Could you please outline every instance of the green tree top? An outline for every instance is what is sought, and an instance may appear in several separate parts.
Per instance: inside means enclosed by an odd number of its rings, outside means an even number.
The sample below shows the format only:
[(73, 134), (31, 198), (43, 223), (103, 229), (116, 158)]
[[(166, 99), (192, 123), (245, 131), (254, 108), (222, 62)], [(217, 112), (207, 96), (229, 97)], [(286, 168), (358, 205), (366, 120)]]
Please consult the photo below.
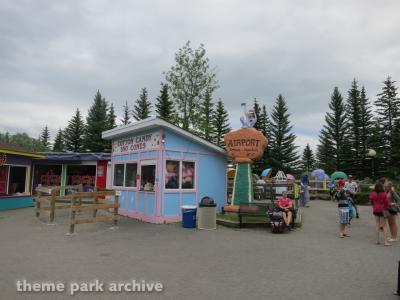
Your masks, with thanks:
[(179, 115), (179, 121), (184, 130), (188, 130), (190, 127), (197, 128), (199, 115), (197, 108), (204, 99), (207, 92), (212, 94), (218, 86), (215, 72), (210, 67), (209, 60), (206, 56), (206, 51), (203, 44), (200, 44), (199, 48), (193, 50), (189, 40), (175, 55), (175, 64), (166, 74), (166, 80), (169, 85), (171, 93), (176, 105)]
[(132, 113), (135, 120), (139, 121), (147, 118), (150, 117), (151, 110), (151, 106), (152, 106), (148, 99), (148, 93), (146, 88), (142, 88), (141, 93), (134, 106), (133, 111)]

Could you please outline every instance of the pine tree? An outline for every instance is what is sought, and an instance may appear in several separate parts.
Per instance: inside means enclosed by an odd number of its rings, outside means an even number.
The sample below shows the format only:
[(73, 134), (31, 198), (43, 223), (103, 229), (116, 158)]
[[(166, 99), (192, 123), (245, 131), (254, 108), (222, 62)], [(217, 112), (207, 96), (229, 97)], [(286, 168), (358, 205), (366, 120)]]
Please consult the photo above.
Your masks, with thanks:
[(221, 99), (219, 99), (216, 104), (216, 108), (214, 114), (214, 128), (213, 141), (217, 146), (224, 147), (224, 135), (230, 131), (230, 128), (228, 112), (226, 111), (223, 103)]
[(370, 143), (371, 138), (370, 137), (371, 132), (373, 123), (373, 117), (372, 112), (371, 105), (368, 98), (367, 99), (366, 93), (364, 85), (361, 90), (360, 97), (360, 109), (361, 121), (360, 136), (361, 140), (362, 162), (362, 177), (369, 176), (369, 169), (367, 159), (368, 159), (366, 155), (369, 149), (371, 148)]
[(200, 118), (199, 123), (200, 121), (199, 132), (200, 136), (209, 141), (213, 140), (212, 139), (213, 133), (214, 132), (213, 119), (214, 112), (213, 108), (214, 104), (212, 101), (211, 93), (206, 93), (204, 101), (201, 103), (200, 110)]
[(130, 124), (130, 115), (129, 108), (127, 100), (125, 104), (123, 107), (123, 118), (121, 119), (122, 125), (126, 125)]
[(169, 89), (168, 84), (161, 84), (160, 96), (157, 97), (156, 101), (157, 101), (155, 105), (156, 109), (157, 116), (167, 121), (174, 123), (175, 121), (175, 115), (174, 104), (169, 95), (168, 90)]
[(149, 117), (151, 112), (151, 104), (148, 100), (148, 93), (146, 88), (142, 88), (141, 93), (134, 106), (133, 113), (132, 113), (135, 120), (139, 121), (145, 119)]
[(270, 122), (266, 108), (265, 104), (264, 106), (263, 104), (261, 113), (259, 117), (259, 129), (263, 134), (265, 137), (269, 138), (270, 126)]
[(290, 125), (288, 109), (285, 100), (281, 94), (277, 98), (271, 114), (271, 130), (270, 134), (271, 138), (271, 165), (276, 170), (282, 170), (291, 173), (295, 171), (298, 167), (299, 156), (296, 150), (298, 148), (295, 144), (296, 136), (292, 132), (292, 125)]
[(329, 135), (326, 130), (322, 129), (319, 136), (319, 143), (317, 147), (316, 157), (317, 159), (317, 166), (322, 169), (327, 173), (325, 174), (329, 174), (333, 173), (336, 169), (335, 164), (335, 160), (333, 159), (335, 151), (330, 139)]
[(347, 135), (347, 142), (349, 143), (350, 149), (348, 165), (351, 165), (352, 169), (351, 173), (355, 174), (360, 178), (362, 171), (362, 161), (363, 155), (362, 151), (361, 136), (362, 121), (361, 110), (361, 102), (360, 93), (357, 81), (353, 78), (352, 86), (348, 92), (348, 96), (346, 106), (348, 121), (347, 121), (349, 129)]
[(116, 127), (116, 117), (113, 103), (112, 102), (108, 110), (107, 121), (108, 119), (108, 129), (112, 129)]
[(385, 162), (386, 168), (389, 176), (393, 170), (393, 151), (394, 147), (393, 142), (395, 127), (395, 125), (400, 116), (400, 100), (397, 96), (397, 88), (394, 81), (393, 81), (390, 76), (383, 82), (384, 84), (382, 92), (378, 94), (378, 99), (374, 102), (377, 108), (376, 112), (378, 116), (378, 119), (383, 129), (382, 133), (383, 137), (383, 151), (382, 155)]
[(261, 108), (256, 98), (254, 98), (253, 110), (257, 120), (254, 126), (255, 129), (260, 130), (261, 130), (261, 124), (262, 120), (260, 120), (262, 112), (261, 113)]
[(64, 152), (64, 139), (63, 132), (60, 127), (60, 130), (59, 128), (58, 132), (54, 141), (53, 150), (53, 152)]
[(102, 132), (108, 130), (110, 125), (107, 113), (107, 103), (104, 97), (102, 97), (101, 92), (97, 91), (92, 105), (89, 109), (88, 114), (86, 120), (86, 128), (84, 138), (84, 142), (85, 150), (93, 152), (102, 152), (110, 150), (110, 142), (102, 139)]
[(50, 148), (50, 135), (49, 130), (47, 125), (43, 128), (39, 138), (40, 141), (46, 150), (47, 152)]
[(333, 152), (331, 158), (329, 158), (333, 160), (333, 165), (335, 170), (345, 170), (342, 168), (347, 166), (345, 162), (347, 149), (346, 143), (347, 129), (347, 123), (345, 107), (343, 101), (343, 99), (338, 88), (336, 86), (331, 96), (331, 102), (329, 103), (329, 107), (331, 111), (326, 113), (325, 120), (326, 124), (323, 126), (323, 130), (322, 132), (327, 140), (326, 142), (332, 146)]
[(309, 144), (307, 142), (307, 144), (303, 151), (302, 160), (302, 164), (304, 169), (308, 172), (309, 172), (314, 168), (315, 164), (315, 159), (314, 154)]
[(65, 150), (70, 151), (77, 152), (81, 152), (83, 148), (83, 134), (84, 136), (85, 125), (82, 119), (79, 109), (77, 109), (75, 114), (70, 121), (69, 121), (67, 126), (64, 131), (64, 136)]

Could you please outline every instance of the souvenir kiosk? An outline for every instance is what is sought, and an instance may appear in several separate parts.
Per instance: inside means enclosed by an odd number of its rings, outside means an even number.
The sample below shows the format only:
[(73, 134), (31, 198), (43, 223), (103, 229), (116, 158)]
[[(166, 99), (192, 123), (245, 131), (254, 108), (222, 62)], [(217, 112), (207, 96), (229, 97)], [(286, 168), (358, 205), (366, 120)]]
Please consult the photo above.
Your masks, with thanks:
[(0, 141), (0, 210), (12, 209), (33, 206), (33, 200), (31, 194), (31, 172), (32, 160), (35, 158), (44, 158), (44, 155), (36, 153), (24, 148)]
[(33, 164), (33, 178), (32, 182), (33, 190), (40, 184), (43, 186), (53, 186), (76, 185), (81, 184), (89, 189), (94, 189), (95, 187), (104, 189), (110, 187), (110, 175), (108, 171), (111, 167), (109, 163), (111, 159), (111, 153), (85, 153), (63, 152), (46, 152), (42, 154), (46, 157), (42, 159), (34, 159)]
[(181, 210), (182, 205), (193, 205), (197, 206), (202, 197), (208, 196), (214, 199), (219, 210), (226, 204), (226, 173), (227, 159), (225, 150), (193, 134), (162, 119), (153, 117), (131, 124), (119, 127), (103, 132), (103, 138), (112, 140), (112, 188), (121, 192), (119, 214), (154, 223), (178, 222), (182, 219)]

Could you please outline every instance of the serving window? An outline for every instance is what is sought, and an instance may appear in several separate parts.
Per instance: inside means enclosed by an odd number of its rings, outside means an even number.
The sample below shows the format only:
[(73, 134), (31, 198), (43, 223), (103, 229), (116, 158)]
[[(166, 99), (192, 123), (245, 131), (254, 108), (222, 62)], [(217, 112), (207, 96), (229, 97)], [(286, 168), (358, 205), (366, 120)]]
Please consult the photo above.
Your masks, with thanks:
[(123, 186), (124, 184), (124, 178), (125, 168), (125, 164), (115, 164), (114, 167), (114, 181), (113, 185), (116, 186)]
[(156, 164), (155, 160), (142, 160), (141, 163), (141, 190), (148, 191), (154, 191), (155, 178)]
[(190, 161), (166, 160), (165, 186), (166, 189), (195, 189), (195, 162)]

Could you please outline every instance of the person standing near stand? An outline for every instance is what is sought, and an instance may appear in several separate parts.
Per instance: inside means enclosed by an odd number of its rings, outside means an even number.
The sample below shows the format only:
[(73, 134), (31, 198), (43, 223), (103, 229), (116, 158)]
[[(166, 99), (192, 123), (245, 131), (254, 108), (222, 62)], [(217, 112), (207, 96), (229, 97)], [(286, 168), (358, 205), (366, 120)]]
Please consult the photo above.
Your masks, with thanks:
[(309, 207), (310, 196), (309, 193), (309, 184), (308, 175), (303, 175), (301, 179), (301, 185), (300, 190), (301, 188), (301, 196), (300, 200), (301, 206), (308, 207)]

